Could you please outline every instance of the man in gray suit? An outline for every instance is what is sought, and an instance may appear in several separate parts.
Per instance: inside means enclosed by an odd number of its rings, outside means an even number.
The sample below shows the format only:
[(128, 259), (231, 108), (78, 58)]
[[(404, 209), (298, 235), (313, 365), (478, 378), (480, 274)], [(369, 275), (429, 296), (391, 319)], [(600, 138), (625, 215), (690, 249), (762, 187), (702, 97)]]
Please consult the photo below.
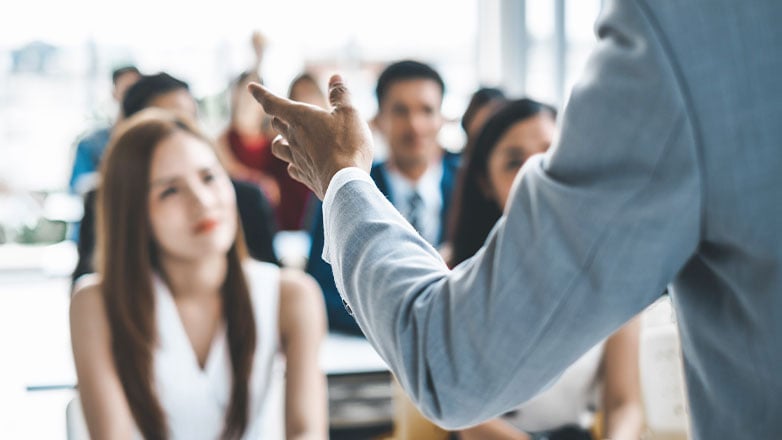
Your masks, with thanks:
[(338, 75), (330, 83), (331, 113), (281, 100), (259, 86), (250, 87), (285, 138), (275, 140), (274, 153), (291, 163), (288, 171), (324, 198), (325, 258), (332, 263), (338, 288), (365, 333), (425, 415), (447, 428), (465, 427), (497, 415), (534, 395), (578, 356), (652, 302), (669, 285), (679, 315), (694, 439), (782, 438), (782, 186), (782, 3), (778, 0), (608, 0), (598, 24), (599, 43), (564, 112), (558, 141), (547, 154), (530, 158), (517, 177), (505, 215), (476, 256), (451, 271), (381, 195), (368, 176), (372, 142)]

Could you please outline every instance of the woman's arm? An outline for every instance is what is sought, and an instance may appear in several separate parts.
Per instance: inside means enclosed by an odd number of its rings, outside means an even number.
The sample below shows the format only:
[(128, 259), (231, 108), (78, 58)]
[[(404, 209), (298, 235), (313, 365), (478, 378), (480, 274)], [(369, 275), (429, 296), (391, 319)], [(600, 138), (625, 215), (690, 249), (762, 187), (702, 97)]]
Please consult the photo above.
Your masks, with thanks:
[(530, 436), (516, 428), (506, 421), (499, 419), (493, 419), (476, 426), (460, 431), (458, 435), (460, 440), (531, 440)]
[(319, 350), (326, 331), (325, 313), (322, 296), (318, 285), (310, 276), (298, 271), (282, 270), (280, 284), (280, 331), (284, 353), (286, 357), (285, 414), (286, 424), (286, 439), (324, 439), (328, 437), (327, 404), (325, 377), (319, 366)]
[(106, 439), (131, 439), (135, 424), (119, 378), (115, 368), (110, 348), (110, 332), (100, 291), (94, 278), (78, 283), (70, 307), (70, 324), (72, 347), (77, 374), (80, 399), (90, 435), (93, 440)]
[(606, 342), (603, 359), (604, 377), (603, 408), (605, 416), (605, 436), (613, 440), (634, 439), (640, 438), (643, 430), (643, 410), (641, 398), (639, 367), (638, 363), (639, 355), (640, 317), (635, 317), (611, 336)]

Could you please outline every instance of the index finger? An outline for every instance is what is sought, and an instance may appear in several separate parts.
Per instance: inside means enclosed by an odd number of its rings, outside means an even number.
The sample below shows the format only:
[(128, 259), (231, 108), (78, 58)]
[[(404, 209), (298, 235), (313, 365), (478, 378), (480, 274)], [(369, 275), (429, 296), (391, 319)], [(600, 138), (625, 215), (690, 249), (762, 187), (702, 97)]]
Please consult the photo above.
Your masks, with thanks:
[(298, 103), (276, 95), (260, 84), (253, 82), (248, 85), (249, 91), (256, 100), (263, 108), (266, 113), (288, 122), (296, 120)]

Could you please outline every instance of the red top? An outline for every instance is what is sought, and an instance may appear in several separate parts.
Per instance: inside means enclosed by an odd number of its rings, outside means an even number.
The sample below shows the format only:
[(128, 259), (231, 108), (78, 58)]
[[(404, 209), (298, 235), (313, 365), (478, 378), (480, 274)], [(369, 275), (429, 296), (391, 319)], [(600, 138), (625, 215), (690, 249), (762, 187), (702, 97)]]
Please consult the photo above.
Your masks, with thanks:
[(238, 161), (244, 165), (267, 174), (276, 181), (280, 189), (280, 203), (276, 210), (276, 214), (279, 230), (297, 230), (302, 228), (306, 208), (311, 192), (306, 186), (292, 179), (287, 172), (287, 163), (273, 156), (271, 152), (271, 141), (263, 136), (252, 139), (242, 138), (234, 129), (230, 129), (227, 134), (227, 138), (230, 149)]
[(248, 167), (265, 172), (270, 168), (270, 159), (273, 157), (270, 150), (271, 141), (263, 136), (258, 136), (253, 139), (243, 138), (233, 129), (227, 132), (227, 137), (230, 149), (239, 162)]

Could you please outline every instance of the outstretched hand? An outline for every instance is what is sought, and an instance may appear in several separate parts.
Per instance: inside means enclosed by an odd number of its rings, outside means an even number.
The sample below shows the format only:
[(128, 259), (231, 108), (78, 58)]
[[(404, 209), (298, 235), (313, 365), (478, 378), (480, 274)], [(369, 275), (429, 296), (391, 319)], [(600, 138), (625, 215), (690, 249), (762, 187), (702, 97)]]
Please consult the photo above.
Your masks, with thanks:
[(327, 111), (315, 106), (296, 102), (277, 96), (260, 84), (252, 83), (248, 87), (253, 96), (263, 107), (265, 112), (273, 116), (272, 125), (281, 134), (272, 142), (272, 151), (275, 156), (289, 163), (288, 172), (295, 179), (305, 184), (322, 200), (333, 176), (341, 169), (348, 167), (358, 167), (369, 172), (372, 160), (372, 138), (368, 127), (351, 103), (350, 94), (339, 75), (333, 75), (329, 82), (329, 100), (333, 110)]

